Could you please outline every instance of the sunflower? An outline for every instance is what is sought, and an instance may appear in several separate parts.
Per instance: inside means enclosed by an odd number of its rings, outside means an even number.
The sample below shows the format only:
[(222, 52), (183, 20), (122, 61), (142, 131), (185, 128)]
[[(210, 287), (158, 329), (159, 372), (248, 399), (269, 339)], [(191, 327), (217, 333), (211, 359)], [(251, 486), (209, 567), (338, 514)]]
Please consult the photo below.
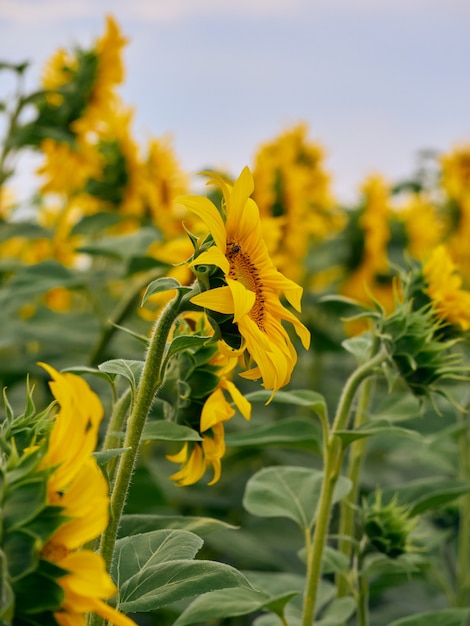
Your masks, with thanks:
[(465, 331), (470, 329), (470, 292), (462, 288), (462, 278), (457, 266), (453, 261), (444, 245), (440, 245), (434, 249), (423, 269), (423, 273), (427, 284), (426, 290), (439, 316), (451, 324), (458, 326)]
[(117, 626), (135, 626), (133, 621), (103, 602), (117, 593), (117, 589), (106, 570), (102, 557), (90, 550), (80, 549), (82, 545), (96, 538), (107, 527), (109, 502), (107, 483), (92, 454), (96, 446), (99, 426), (103, 415), (102, 403), (84, 380), (70, 373), (62, 374), (46, 364), (41, 364), (52, 377), (51, 390), (60, 407), (48, 440), (48, 448), (39, 468), (52, 470), (47, 485), (47, 504), (54, 507), (60, 505), (65, 521), (59, 526), (41, 549), (41, 559), (52, 563), (63, 572), (56, 581), (63, 591), (63, 598), (60, 608), (53, 613), (56, 621), (63, 626), (86, 626), (85, 613), (94, 612)]
[[(252, 174), (246, 166), (232, 187), (215, 174), (212, 181), (220, 186), (223, 196), (223, 216), (209, 199), (204, 197), (186, 197), (180, 201), (203, 221), (211, 233), (214, 245), (200, 253), (192, 262), (197, 274), (198, 266), (217, 266), (223, 273), (223, 284), (207, 290), (193, 297), (191, 302), (207, 310), (231, 316), (241, 338), (240, 354), (246, 351), (256, 365), (242, 374), (246, 378), (254, 380), (261, 378), (265, 388), (275, 391), (288, 383), (297, 359), (296, 351), (282, 323), (284, 319), (292, 324), (305, 349), (309, 348), (310, 334), (306, 327), (280, 302), (282, 294), (296, 310), (300, 311), (302, 288), (279, 272), (273, 264), (262, 236), (262, 228), (258, 207), (250, 197), (254, 187)], [(223, 348), (230, 354), (234, 351), (227, 343)]]
[[(225, 453), (224, 423), (232, 418), (236, 412), (233, 404), (247, 421), (251, 419), (251, 405), (230, 379), (238, 361), (236, 357), (228, 357), (217, 349), (217, 343), (203, 346), (193, 354), (197, 365), (185, 381), (191, 391), (188, 395), (189, 403), (179, 412), (179, 420), (197, 430), (201, 436), (201, 442), (186, 442), (178, 453), (166, 456), (169, 461), (182, 465), (180, 469), (170, 477), (180, 486), (193, 484), (201, 479), (209, 467), (213, 469), (213, 477), (208, 485), (215, 484), (221, 477), (221, 461)], [(213, 336), (213, 330), (204, 315), (199, 312), (186, 313), (183, 321), (192, 323), (199, 335)], [(207, 386), (201, 385), (201, 376), (205, 381)]]

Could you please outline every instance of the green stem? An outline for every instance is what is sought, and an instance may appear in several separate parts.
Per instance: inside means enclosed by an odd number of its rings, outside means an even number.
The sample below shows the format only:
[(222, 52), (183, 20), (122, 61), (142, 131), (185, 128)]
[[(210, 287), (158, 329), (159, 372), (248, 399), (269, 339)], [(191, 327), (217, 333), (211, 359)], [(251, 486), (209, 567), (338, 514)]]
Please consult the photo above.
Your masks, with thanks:
[[(128, 421), (126, 435), (123, 445), (127, 449), (120, 458), (111, 499), (111, 512), (109, 524), (102, 536), (100, 544), (100, 552), (105, 562), (107, 571), (110, 572), (118, 530), (130, 483), (136, 463), (139, 446), (143, 429), (157, 390), (162, 381), (164, 373), (161, 366), (164, 358), (168, 336), (176, 319), (183, 309), (181, 302), (181, 295), (179, 291), (175, 298), (164, 309), (154, 326), (141, 378), (139, 382), (134, 403)], [(102, 618), (95, 614), (91, 618), (90, 623), (94, 626), (104, 623)]]
[[(340, 504), (340, 516), (338, 532), (340, 537), (338, 545), (338, 550), (350, 560), (353, 546), (350, 539), (354, 534), (354, 508), (357, 503), (359, 488), (359, 479), (367, 441), (365, 437), (351, 443), (348, 463), (347, 476), (352, 484), (351, 490), (347, 497), (342, 500)], [(354, 428), (358, 428), (364, 421), (369, 404), (371, 389), (371, 379), (367, 379), (362, 385), (359, 397), (357, 410), (355, 415)], [(347, 595), (350, 590), (350, 581), (340, 572), (336, 578), (337, 592), (338, 598)]]
[(316, 599), (321, 575), (321, 564), (323, 553), (327, 538), (332, 507), (334, 488), (340, 474), (344, 450), (341, 440), (336, 435), (337, 431), (347, 428), (353, 401), (361, 382), (373, 373), (376, 366), (383, 362), (387, 355), (385, 351), (380, 351), (366, 363), (357, 368), (347, 381), (340, 398), (335, 417), (328, 440), (324, 442), (324, 474), (311, 547), (307, 554), (307, 578), (304, 599), (302, 626), (312, 626), (315, 614)]
[(369, 611), (368, 607), (369, 603), (369, 590), (368, 577), (365, 575), (359, 574), (357, 613), (357, 626), (369, 626)]
[[(103, 443), (102, 450), (109, 450), (117, 447), (122, 443), (119, 434), (123, 431), (123, 427), (131, 405), (132, 395), (132, 391), (129, 387), (115, 404), (113, 410), (107, 429)], [(113, 484), (118, 458), (119, 457), (115, 457), (106, 464), (106, 469), (109, 485)]]
[[(459, 514), (460, 514), (457, 544), (457, 575), (456, 602), (457, 606), (464, 607), (468, 606), (468, 601), (470, 586), (470, 495), (466, 494), (460, 498), (459, 507)], [(460, 434), (458, 442), (459, 448), (460, 464), (460, 475), (461, 479), (469, 481), (470, 477), (470, 446), (468, 430), (465, 428)], [(466, 416), (462, 416), (463, 421)]]

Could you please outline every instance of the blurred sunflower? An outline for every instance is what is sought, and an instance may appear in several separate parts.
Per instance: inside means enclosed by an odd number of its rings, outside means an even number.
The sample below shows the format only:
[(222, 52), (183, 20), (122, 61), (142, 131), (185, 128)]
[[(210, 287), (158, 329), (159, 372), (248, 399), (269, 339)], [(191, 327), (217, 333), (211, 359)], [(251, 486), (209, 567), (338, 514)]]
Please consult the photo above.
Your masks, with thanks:
[(263, 223), (263, 231), (269, 252), (275, 264), (285, 275), (294, 280), (300, 281), (304, 278), (306, 270), (304, 261), (311, 243), (326, 238), (343, 227), (344, 217), (337, 209), (330, 188), (330, 177), (324, 167), (324, 154), (321, 146), (307, 139), (308, 128), (306, 124), (298, 124), (273, 140), (261, 146), (256, 155), (253, 171), (255, 186), (253, 197), (259, 208)]
[[(191, 302), (207, 310), (233, 317), (233, 325), (241, 337), (240, 354), (246, 351), (255, 362), (255, 366), (242, 374), (245, 378), (255, 380), (262, 377), (264, 388), (275, 391), (288, 383), (297, 359), (296, 351), (288, 334), (282, 324), (283, 320), (292, 324), (305, 349), (309, 348), (310, 334), (306, 327), (289, 311), (281, 303), (280, 298), (283, 294), (290, 304), (300, 312), (302, 288), (279, 272), (272, 262), (262, 235), (262, 227), (257, 205), (250, 197), (254, 186), (251, 172), (245, 167), (232, 187), (215, 174), (211, 182), (219, 185), (223, 194), (223, 216), (209, 199), (204, 197), (187, 197), (180, 200), (207, 225), (215, 244), (201, 252), (191, 263), (196, 272), (209, 266), (220, 269), (221, 276), (214, 275), (214, 284), (206, 285), (206, 290), (192, 298)], [(227, 354), (233, 354), (233, 347), (226, 343)]]
[(427, 285), (426, 290), (439, 316), (447, 322), (458, 326), (465, 331), (470, 329), (470, 292), (462, 288), (463, 281), (457, 265), (453, 261), (448, 251), (443, 244), (435, 248), (423, 268), (424, 277)]

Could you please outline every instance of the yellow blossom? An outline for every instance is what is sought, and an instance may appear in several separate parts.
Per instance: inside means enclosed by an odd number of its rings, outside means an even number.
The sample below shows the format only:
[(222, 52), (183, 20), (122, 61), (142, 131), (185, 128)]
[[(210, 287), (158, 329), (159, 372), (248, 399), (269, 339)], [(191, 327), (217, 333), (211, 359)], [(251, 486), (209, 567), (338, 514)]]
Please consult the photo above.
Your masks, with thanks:
[(61, 374), (49, 365), (41, 363), (53, 379), (50, 383), (51, 391), (59, 406), (49, 438), (47, 450), (40, 467), (52, 469), (47, 486), (48, 504), (61, 506), (67, 521), (57, 529), (42, 549), (41, 556), (44, 560), (51, 561), (67, 573), (57, 578), (57, 582), (65, 593), (60, 609), (53, 614), (57, 622), (64, 626), (86, 626), (85, 613), (95, 612), (116, 626), (135, 626), (134, 622), (103, 602), (117, 593), (117, 589), (106, 570), (102, 557), (90, 550), (80, 549), (83, 544), (96, 538), (107, 527), (109, 502), (107, 483), (92, 454), (96, 446), (99, 426), (103, 415), (103, 410), (100, 400), (83, 379), (71, 373)]
[(464, 331), (470, 329), (470, 292), (462, 289), (462, 277), (444, 245), (439, 245), (432, 253), (424, 267), (423, 272), (427, 285), (427, 292), (439, 316), (448, 322), (460, 327)]
[(224, 198), (224, 219), (210, 199), (202, 197), (187, 197), (180, 200), (203, 221), (209, 229), (215, 245), (201, 253), (191, 264), (196, 267), (210, 265), (218, 267), (223, 273), (225, 285), (211, 288), (192, 298), (193, 303), (210, 311), (231, 315), (243, 341), (241, 351), (246, 350), (255, 363), (255, 367), (241, 374), (248, 379), (262, 378), (264, 387), (275, 391), (288, 383), (297, 359), (297, 353), (281, 321), (292, 323), (306, 350), (309, 346), (310, 336), (308, 329), (279, 301), (282, 295), (299, 311), (302, 288), (279, 272), (273, 264), (262, 236), (262, 228), (257, 205), (250, 197), (253, 190), (253, 179), (248, 168), (244, 169), (232, 188), (216, 175), (213, 180), (220, 185)]

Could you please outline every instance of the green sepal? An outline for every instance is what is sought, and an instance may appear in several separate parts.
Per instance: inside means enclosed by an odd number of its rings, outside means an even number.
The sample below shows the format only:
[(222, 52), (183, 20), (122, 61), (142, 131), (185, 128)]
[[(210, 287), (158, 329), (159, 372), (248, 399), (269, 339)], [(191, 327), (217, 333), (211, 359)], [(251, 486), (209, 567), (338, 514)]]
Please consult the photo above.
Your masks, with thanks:
[(23, 526), (36, 517), (46, 507), (47, 489), (47, 482), (41, 477), (37, 477), (11, 487), (6, 493), (3, 505), (3, 521), (5, 530), (16, 528)]

